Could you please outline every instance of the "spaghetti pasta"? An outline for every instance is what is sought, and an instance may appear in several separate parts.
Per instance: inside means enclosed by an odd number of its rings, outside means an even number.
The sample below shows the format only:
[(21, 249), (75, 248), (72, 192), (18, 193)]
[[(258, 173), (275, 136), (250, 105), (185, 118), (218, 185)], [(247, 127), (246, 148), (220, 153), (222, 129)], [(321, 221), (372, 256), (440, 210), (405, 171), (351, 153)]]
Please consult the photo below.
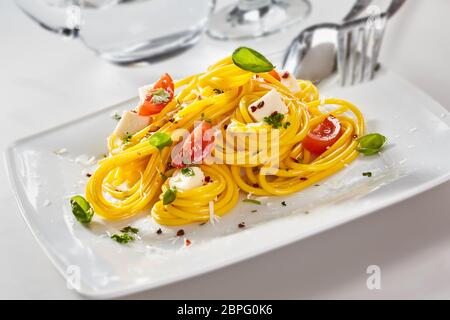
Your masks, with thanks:
[[(284, 73), (278, 80), (272, 73), (255, 73), (242, 69), (234, 64), (230, 56), (210, 66), (206, 71), (175, 82), (173, 98), (159, 111), (151, 115), (148, 126), (124, 139), (114, 134), (108, 138), (109, 156), (99, 162), (98, 168), (90, 178), (86, 190), (86, 196), (97, 214), (106, 219), (115, 220), (126, 219), (149, 209), (154, 220), (159, 224), (172, 226), (211, 220), (211, 214), (221, 216), (230, 211), (238, 202), (239, 190), (259, 196), (282, 196), (297, 192), (335, 173), (358, 157), (358, 138), (364, 134), (364, 119), (362, 113), (350, 102), (334, 98), (320, 99), (318, 90), (310, 81), (298, 80), (298, 90), (292, 90), (283, 84)], [(174, 190), (176, 198), (169, 203), (164, 203), (163, 195), (170, 189), (169, 181), (174, 174), (179, 174), (180, 167), (188, 167), (192, 165), (198, 166), (207, 177), (201, 186), (183, 190)], [(256, 121), (252, 113), (265, 103), (254, 104), (267, 96), (273, 89), (279, 94), (288, 111), (283, 114), (276, 111), (265, 117), (263, 121)], [(180, 150), (190, 149), (194, 153), (198, 151), (194, 141), (196, 128), (204, 128), (205, 122), (213, 137), (205, 144), (204, 132), (200, 129), (200, 157), (198, 162), (188, 154), (188, 160), (195, 160), (173, 164)], [(157, 133), (169, 135), (172, 143), (163, 147), (152, 145), (148, 139)], [(326, 140), (331, 131), (337, 131), (332, 140)], [(205, 157), (205, 147), (213, 144)], [(315, 148), (307, 148), (306, 139), (311, 144)], [(316, 153), (318, 147), (324, 149)]]

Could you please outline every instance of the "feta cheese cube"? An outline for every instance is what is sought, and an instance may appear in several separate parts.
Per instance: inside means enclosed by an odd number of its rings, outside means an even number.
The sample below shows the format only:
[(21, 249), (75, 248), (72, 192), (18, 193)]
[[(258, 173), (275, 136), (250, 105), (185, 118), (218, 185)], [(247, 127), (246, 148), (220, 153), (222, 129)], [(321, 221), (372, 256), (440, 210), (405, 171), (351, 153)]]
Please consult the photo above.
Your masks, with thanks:
[(283, 114), (288, 114), (288, 108), (284, 102), (283, 103), (282, 96), (274, 89), (273, 89), (262, 97), (256, 101), (251, 104), (248, 108), (249, 113), (256, 121), (260, 122), (264, 120), (264, 118), (269, 116), (275, 112)]
[(143, 129), (150, 124), (151, 116), (142, 116), (135, 112), (131, 111), (124, 111), (121, 118), (114, 131), (114, 133), (117, 137), (121, 138), (128, 134), (134, 134), (138, 132)]
[(171, 189), (175, 188), (178, 190), (188, 190), (200, 187), (204, 184), (205, 180), (205, 176), (201, 168), (192, 166), (194, 167), (188, 167), (183, 169), (190, 169), (188, 174), (183, 173), (181, 169), (175, 171), (172, 177), (169, 178), (169, 185)]
[(289, 89), (294, 93), (296, 93), (300, 91), (300, 87), (298, 83), (296, 78), (289, 72), (287, 71), (283, 71), (285, 72), (280, 72), (281, 83)]

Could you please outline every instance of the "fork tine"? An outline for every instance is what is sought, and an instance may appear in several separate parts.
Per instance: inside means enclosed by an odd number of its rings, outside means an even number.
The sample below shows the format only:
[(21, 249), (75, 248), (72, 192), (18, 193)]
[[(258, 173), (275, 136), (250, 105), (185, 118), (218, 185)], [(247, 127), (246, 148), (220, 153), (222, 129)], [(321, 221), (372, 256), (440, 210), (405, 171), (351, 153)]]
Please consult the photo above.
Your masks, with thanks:
[(385, 16), (384, 18), (380, 18), (379, 22), (382, 26), (375, 26), (372, 31), (373, 39), (372, 53), (370, 59), (370, 79), (371, 81), (374, 77), (375, 71), (377, 64), (383, 38), (385, 29), (386, 27), (387, 18)]
[(349, 32), (349, 47), (350, 45), (349, 53), (348, 70), (350, 73), (350, 84), (353, 85), (355, 80), (355, 75), (357, 63), (358, 55), (358, 50), (357, 50), (359, 39), (359, 28), (355, 28)]
[(362, 28), (361, 30), (362, 40), (362, 46), (360, 56), (360, 73), (359, 82), (363, 82), (365, 78), (367, 60), (368, 42), (370, 38), (370, 34), (371, 30), (366, 28)]

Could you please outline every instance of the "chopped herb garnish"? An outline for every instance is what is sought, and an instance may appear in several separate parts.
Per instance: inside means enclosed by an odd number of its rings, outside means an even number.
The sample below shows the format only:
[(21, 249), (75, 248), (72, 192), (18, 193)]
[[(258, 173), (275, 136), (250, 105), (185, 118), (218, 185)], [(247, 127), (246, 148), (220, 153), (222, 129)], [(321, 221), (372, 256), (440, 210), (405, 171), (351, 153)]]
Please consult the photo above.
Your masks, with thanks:
[(379, 152), (383, 147), (386, 142), (386, 137), (380, 134), (376, 133), (372, 133), (364, 136), (358, 139), (359, 143), (359, 144), (356, 150), (361, 153), (367, 156), (373, 155)]
[(277, 129), (281, 127), (282, 125), (282, 120), (284, 119), (284, 115), (280, 113), (276, 112), (275, 112), (270, 115), (271, 116), (265, 117), (264, 118), (264, 122), (265, 122), (270, 125), (274, 128)]
[(135, 239), (135, 238), (127, 233), (122, 233), (124, 234), (113, 234), (110, 238), (121, 244), (126, 244), (131, 241), (134, 241)]
[(124, 144), (126, 144), (130, 143), (133, 136), (133, 135), (127, 132), (123, 138), (122, 139)]
[(372, 172), (363, 172), (362, 175), (368, 177), (372, 177)]
[(253, 213), (256, 213), (258, 211), (255, 209), (250, 211)]
[(262, 204), (261, 201), (253, 199), (244, 199), (243, 202), (257, 204), (257, 205), (261, 205)]
[(233, 63), (240, 68), (244, 70), (256, 73), (268, 72), (274, 69), (273, 64), (265, 57), (260, 53), (250, 48), (246, 47), (239, 47), (233, 52), (232, 57)]
[(132, 233), (136, 234), (140, 231), (138, 230), (140, 229), (136, 228), (130, 226), (128, 226), (120, 230), (123, 233)]
[(114, 120), (120, 121), (122, 119), (121, 115), (116, 112), (112, 117)]
[(161, 104), (165, 103), (169, 101), (171, 96), (169, 92), (162, 88), (158, 88), (151, 91), (152, 96), (151, 98), (151, 102), (155, 104)]
[(71, 198), (70, 201), (72, 212), (77, 220), (82, 223), (87, 223), (91, 222), (94, 213), (93, 209), (87, 200), (83, 197), (79, 195), (78, 195)]
[(163, 195), (163, 205), (167, 205), (175, 201), (176, 197), (176, 189), (170, 189), (170, 188), (166, 190)]
[(186, 167), (181, 169), (181, 173), (185, 176), (195, 176), (195, 174), (192, 168), (188, 167)]
[(281, 202), (282, 206), (287, 206), (286, 202), (284, 201)]
[(157, 132), (150, 136), (148, 142), (149, 140), (150, 145), (151, 145), (159, 149), (160, 150), (162, 150), (164, 147), (169, 146), (172, 144), (172, 140), (169, 134), (161, 132)]
[(284, 129), (286, 129), (292, 124), (288, 121), (284, 123), (283, 126)]

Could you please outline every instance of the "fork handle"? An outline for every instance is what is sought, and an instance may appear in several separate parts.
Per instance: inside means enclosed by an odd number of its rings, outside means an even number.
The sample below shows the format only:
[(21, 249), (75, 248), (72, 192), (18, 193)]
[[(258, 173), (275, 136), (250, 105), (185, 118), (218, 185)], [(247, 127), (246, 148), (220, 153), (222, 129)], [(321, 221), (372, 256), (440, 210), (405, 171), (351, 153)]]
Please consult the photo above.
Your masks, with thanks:
[(386, 12), (389, 19), (390, 18), (400, 9), (400, 7), (407, 1), (405, 0), (392, 0), (392, 1), (388, 8)]

